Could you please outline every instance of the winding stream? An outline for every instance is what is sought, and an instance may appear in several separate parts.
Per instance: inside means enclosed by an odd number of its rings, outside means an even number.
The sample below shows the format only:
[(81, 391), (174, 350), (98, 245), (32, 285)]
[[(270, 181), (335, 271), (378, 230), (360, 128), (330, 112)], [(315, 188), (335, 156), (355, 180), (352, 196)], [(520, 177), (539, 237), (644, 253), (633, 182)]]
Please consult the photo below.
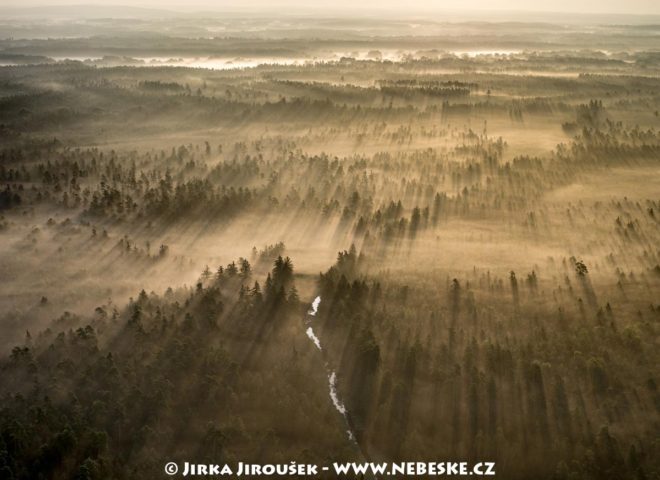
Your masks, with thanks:
[[(337, 376), (335, 371), (331, 369), (327, 361), (324, 358), (325, 367), (329, 385), (329, 394), (333, 404), (338, 412), (342, 415), (347, 429), (348, 439), (357, 445), (355, 437), (350, 425), (347, 409), (339, 397), (336, 385)], [(312, 320), (316, 316), (321, 299), (318, 295), (311, 304), (311, 308), (308, 312), (307, 319), (307, 327), (306, 334), (322, 354), (323, 350), (320, 340), (313, 331)]]

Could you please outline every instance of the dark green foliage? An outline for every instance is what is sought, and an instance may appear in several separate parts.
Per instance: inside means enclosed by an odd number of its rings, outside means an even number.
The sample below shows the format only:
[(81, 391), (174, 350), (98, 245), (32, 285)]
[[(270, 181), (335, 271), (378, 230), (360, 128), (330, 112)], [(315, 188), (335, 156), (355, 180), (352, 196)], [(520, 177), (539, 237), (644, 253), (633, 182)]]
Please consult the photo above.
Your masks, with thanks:
[[(0, 427), (0, 448), (4, 478), (26, 479), (49, 478), (69, 478), (82, 479), (158, 477), (166, 460), (222, 462), (235, 461), (287, 461), (290, 456), (323, 462), (329, 451), (350, 453), (350, 446), (337, 428), (327, 395), (326, 380), (317, 366), (314, 353), (301, 331), (290, 328), (299, 324), (305, 310), (299, 309), (291, 259), (277, 258), (273, 272), (279, 284), (291, 286), (289, 297), (262, 302), (258, 283), (245, 293), (237, 278), (227, 278), (193, 290), (177, 290), (170, 301), (143, 292), (114, 320), (98, 314), (89, 325), (57, 334), (49, 329), (30, 341), (30, 346), (17, 346), (2, 364)], [(269, 423), (271, 448), (263, 457), (254, 446), (263, 434), (262, 417), (282, 420)], [(293, 357), (289, 348), (279, 348), (282, 341), (298, 346)], [(226, 312), (225, 303), (243, 305)]]

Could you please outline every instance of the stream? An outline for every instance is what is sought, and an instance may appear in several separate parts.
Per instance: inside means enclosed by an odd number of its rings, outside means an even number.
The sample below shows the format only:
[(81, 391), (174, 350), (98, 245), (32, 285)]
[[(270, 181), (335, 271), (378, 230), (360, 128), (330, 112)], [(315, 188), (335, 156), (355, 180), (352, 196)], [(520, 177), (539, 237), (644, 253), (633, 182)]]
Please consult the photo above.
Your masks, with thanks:
[[(358, 445), (355, 436), (351, 428), (347, 410), (345, 406), (339, 397), (337, 390), (337, 376), (335, 371), (331, 369), (326, 359), (324, 358), (325, 367), (329, 388), (329, 395), (336, 410), (340, 413), (344, 420), (346, 430), (349, 440)], [(313, 331), (312, 321), (317, 313), (319, 305), (321, 301), (321, 297), (317, 296), (311, 304), (311, 309), (308, 311), (306, 323), (308, 327), (305, 333), (323, 355), (324, 353), (320, 340)]]

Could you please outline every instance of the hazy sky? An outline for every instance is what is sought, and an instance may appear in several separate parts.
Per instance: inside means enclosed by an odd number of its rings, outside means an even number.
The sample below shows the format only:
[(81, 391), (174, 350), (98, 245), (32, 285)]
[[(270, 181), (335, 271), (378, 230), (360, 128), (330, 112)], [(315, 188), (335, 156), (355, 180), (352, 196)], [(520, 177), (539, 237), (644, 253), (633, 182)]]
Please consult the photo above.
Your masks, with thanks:
[(533, 0), (365, 0), (357, 1), (353, 0), (0, 0), (0, 7), (31, 7), (80, 4), (109, 6), (114, 5), (125, 5), (139, 7), (165, 8), (180, 10), (218, 9), (242, 7), (265, 7), (269, 9), (300, 7), (307, 9), (324, 9), (330, 5), (335, 8), (358, 9), (400, 9), (404, 11), (425, 10), (506, 10), (598, 13), (651, 14), (660, 14), (660, 0), (549, 0), (545, 1)]

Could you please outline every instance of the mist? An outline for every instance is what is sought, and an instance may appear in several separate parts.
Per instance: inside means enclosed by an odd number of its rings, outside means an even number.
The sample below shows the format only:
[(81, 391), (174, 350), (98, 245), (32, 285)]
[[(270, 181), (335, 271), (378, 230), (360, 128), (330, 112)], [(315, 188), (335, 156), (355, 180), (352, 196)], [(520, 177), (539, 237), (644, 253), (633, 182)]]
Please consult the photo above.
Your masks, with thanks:
[[(183, 2), (179, 0), (141, 0), (130, 2), (131, 8), (145, 8), (168, 9), (180, 12), (190, 12), (195, 10), (216, 11), (247, 10), (258, 10), (270, 12), (359, 12), (370, 15), (386, 12), (404, 13), (408, 15), (415, 12), (469, 12), (485, 14), (493, 12), (536, 12), (572, 13), (595, 14), (630, 14), (635, 15), (660, 14), (660, 7), (653, 0), (637, 0), (626, 2), (615, 0), (570, 2), (566, 0), (555, 0), (543, 3), (532, 3), (519, 0), (500, 0), (493, 2), (482, 0), (470, 0), (466, 1), (446, 0), (439, 2), (431, 0), (416, 0), (405, 5), (393, 0), (367, 0), (358, 4), (344, 0), (335, 1), (330, 7), (327, 2), (291, 0), (275, 3), (263, 0), (251, 0), (238, 2), (234, 0), (194, 0), (190, 2)], [(90, 6), (112, 7), (116, 6), (127, 7), (127, 2), (120, 0), (101, 1), (97, 0), (76, 1), (58, 0), (28, 0), (24, 1), (8, 0), (3, 6), (11, 8), (32, 8), (72, 6), (83, 9)]]
[(503, 479), (577, 479), (656, 478), (659, 473), (658, 323), (660, 319), (660, 60), (655, 2), (461, 3), (414, 2), (408, 6), (337, 3), (332, 11), (318, 4), (134, 2), (129, 8), (113, 3), (79, 6), (29, 1), (5, 4), (0, 30), (0, 465), (3, 478), (161, 478), (167, 464), (304, 464), (332, 467), (335, 462), (440, 462), (491, 463)]

